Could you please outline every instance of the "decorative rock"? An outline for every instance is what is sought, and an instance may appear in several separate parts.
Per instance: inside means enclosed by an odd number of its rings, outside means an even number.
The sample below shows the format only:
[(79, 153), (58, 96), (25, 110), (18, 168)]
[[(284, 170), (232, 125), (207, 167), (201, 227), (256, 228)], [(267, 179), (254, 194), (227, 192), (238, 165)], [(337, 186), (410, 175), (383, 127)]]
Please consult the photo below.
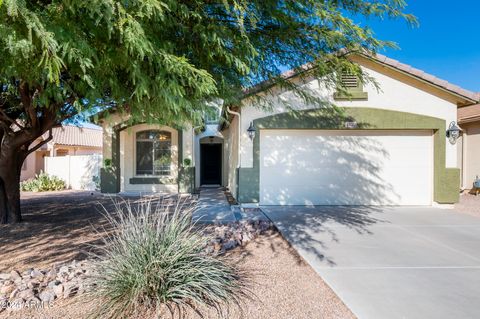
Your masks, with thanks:
[(42, 280), (44, 276), (44, 274), (40, 271), (37, 269), (33, 269), (30, 273), (30, 277), (33, 278), (38, 278), (36, 279)]
[(10, 278), (10, 274), (6, 273), (0, 273), (0, 280), (9, 280)]
[(64, 287), (62, 284), (58, 284), (60, 285), (57, 285), (53, 287), (53, 291), (56, 297), (58, 298), (63, 297)]
[(11, 299), (11, 300), (15, 298), (19, 292), (20, 290), (17, 288), (15, 288), (10, 294), (9, 299)]
[(226, 250), (228, 250), (233, 249), (236, 245), (236, 241), (234, 240), (231, 240), (227, 241), (227, 242), (223, 244), (223, 248)]
[(72, 296), (76, 294), (78, 291), (78, 287), (71, 283), (67, 283), (69, 284), (64, 285), (64, 289), (63, 298), (67, 298)]
[(53, 288), (61, 283), (61, 281), (57, 280), (52, 280), (54, 281), (50, 281), (47, 286), (49, 288)]
[(18, 297), (23, 299), (25, 300), (29, 300), (36, 297), (32, 289), (26, 289), (28, 290), (21, 291), (18, 293)]
[(55, 279), (57, 275), (57, 272), (54, 266), (52, 269), (47, 272), (46, 276), (47, 280), (51, 280)]
[(10, 285), (5, 285), (0, 288), (0, 294), (4, 295), (8, 295), (14, 291), (15, 290), (15, 286), (12, 284), (8, 284)]
[(39, 297), (40, 300), (44, 302), (50, 302), (54, 300), (55, 299), (55, 295), (52, 291), (48, 290), (43, 290), (45, 291), (40, 292)]
[(10, 279), (14, 281), (18, 280), (19, 278), (21, 281), (22, 277), (18, 271), (14, 270), (12, 270), (10, 274)]
[(69, 269), (68, 266), (62, 266), (61, 268), (60, 266), (59, 272), (60, 274), (65, 273), (69, 274), (67, 273), (69, 273)]

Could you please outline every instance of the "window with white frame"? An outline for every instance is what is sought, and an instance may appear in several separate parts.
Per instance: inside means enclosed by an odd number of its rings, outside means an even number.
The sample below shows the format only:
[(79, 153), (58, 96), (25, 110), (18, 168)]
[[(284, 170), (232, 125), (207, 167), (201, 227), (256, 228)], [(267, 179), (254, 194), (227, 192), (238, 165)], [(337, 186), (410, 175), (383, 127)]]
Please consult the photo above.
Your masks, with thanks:
[(136, 175), (167, 176), (171, 174), (171, 147), (172, 143), (171, 138), (171, 133), (166, 131), (154, 130), (147, 130), (136, 133)]
[(205, 112), (204, 114), (204, 118), (205, 124), (218, 124), (220, 117), (220, 109), (217, 107), (209, 107)]

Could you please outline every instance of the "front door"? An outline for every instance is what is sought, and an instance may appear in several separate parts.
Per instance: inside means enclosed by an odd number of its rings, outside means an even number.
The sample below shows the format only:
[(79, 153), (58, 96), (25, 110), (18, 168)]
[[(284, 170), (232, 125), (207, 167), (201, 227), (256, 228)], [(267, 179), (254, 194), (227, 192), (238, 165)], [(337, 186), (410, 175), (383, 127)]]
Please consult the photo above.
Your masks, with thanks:
[(222, 171), (222, 144), (200, 144), (200, 179), (201, 185), (221, 185)]

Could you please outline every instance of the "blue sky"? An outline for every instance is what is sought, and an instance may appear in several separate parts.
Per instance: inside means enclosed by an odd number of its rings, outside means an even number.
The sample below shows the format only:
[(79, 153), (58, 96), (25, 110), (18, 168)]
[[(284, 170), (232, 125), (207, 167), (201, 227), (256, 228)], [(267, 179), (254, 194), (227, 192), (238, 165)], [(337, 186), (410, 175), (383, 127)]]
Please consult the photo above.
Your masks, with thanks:
[(469, 90), (480, 91), (480, 0), (459, 0), (455, 1), (439, 0), (406, 0), (408, 4), (407, 11), (418, 17), (420, 24), (419, 28), (411, 28), (402, 20), (370, 21), (363, 21), (370, 25), (379, 39), (394, 41), (400, 46), (399, 50), (388, 50), (381, 53), (441, 78)]

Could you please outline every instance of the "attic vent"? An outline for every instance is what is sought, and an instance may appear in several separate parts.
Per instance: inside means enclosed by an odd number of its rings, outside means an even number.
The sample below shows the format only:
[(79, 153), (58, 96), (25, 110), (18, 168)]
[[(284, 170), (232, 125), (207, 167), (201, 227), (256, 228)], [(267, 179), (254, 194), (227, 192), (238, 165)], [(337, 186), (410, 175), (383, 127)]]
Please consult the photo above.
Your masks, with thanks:
[(334, 95), (334, 99), (339, 100), (368, 100), (368, 93), (363, 90), (363, 85), (358, 76), (349, 72), (345, 72), (340, 75), (341, 86), (338, 90)]
[(343, 85), (346, 89), (357, 88), (359, 87), (359, 80), (357, 76), (353, 74), (345, 73), (344, 72), (341, 76), (341, 81)]

